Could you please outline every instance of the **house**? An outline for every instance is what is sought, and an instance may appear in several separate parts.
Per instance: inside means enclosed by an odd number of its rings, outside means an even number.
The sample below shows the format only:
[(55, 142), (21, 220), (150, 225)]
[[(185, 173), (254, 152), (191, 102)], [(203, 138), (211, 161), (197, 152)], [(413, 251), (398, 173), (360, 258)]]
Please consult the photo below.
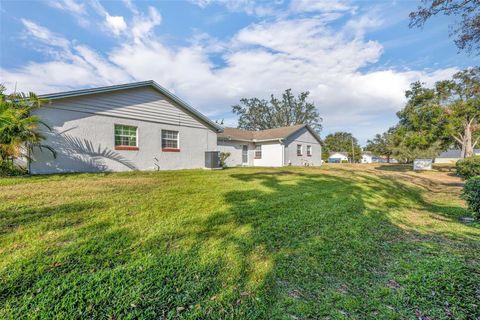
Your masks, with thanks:
[(340, 163), (349, 162), (348, 153), (346, 152), (330, 152), (329, 155), (328, 162), (331, 163)]
[(378, 156), (374, 155), (370, 152), (364, 152), (362, 155), (361, 163), (399, 163), (398, 160), (395, 159), (390, 157), (389, 159), (387, 156)]
[(362, 154), (361, 163), (373, 163), (373, 159), (374, 157), (372, 153), (370, 152), (363, 152)]
[(230, 156), (226, 161), (226, 166), (264, 166), (277, 167), (289, 165), (302, 166), (317, 166), (321, 165), (321, 142), (320, 138), (314, 130), (308, 125), (296, 125), (286, 127), (257, 131), (251, 131), (233, 128), (224, 128), (223, 132), (217, 134), (217, 142), (218, 150), (222, 152), (229, 152)]
[[(448, 150), (443, 152), (438, 156), (434, 159), (434, 162), (438, 164), (454, 163), (458, 162), (457, 161), (462, 159), (461, 154), (461, 150), (457, 149), (450, 149)], [(480, 149), (475, 149), (474, 152), (475, 155), (480, 155)]]
[(222, 127), (213, 122), (182, 100), (153, 81), (146, 81), (127, 84), (42, 95), (39, 97), (50, 101), (45, 107), (36, 111), (37, 115), (52, 128), (52, 132), (45, 130), (46, 141), (43, 143), (50, 146), (58, 153), (55, 159), (46, 149), (36, 149), (31, 156), (34, 160), (29, 167), (31, 174), (41, 174), (67, 172), (87, 172), (110, 171), (181, 169), (190, 168), (203, 168), (205, 163), (205, 152), (216, 150), (216, 133), (223, 131)]

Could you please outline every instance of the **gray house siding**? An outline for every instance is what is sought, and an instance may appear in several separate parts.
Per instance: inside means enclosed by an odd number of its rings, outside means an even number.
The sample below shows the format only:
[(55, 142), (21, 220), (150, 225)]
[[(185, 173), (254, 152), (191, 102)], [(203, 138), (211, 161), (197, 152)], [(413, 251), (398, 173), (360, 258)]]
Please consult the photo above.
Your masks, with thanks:
[(149, 86), (137, 88), (115, 91), (62, 99), (53, 101), (49, 108), (71, 111), (78, 111), (121, 118), (133, 119), (174, 125), (187, 126), (199, 128), (205, 128), (205, 125), (178, 107), (171, 101)]
[[(35, 150), (33, 156), (34, 160), (30, 166), (31, 173), (36, 174), (66, 172), (80, 172), (183, 169), (204, 167), (204, 152), (216, 150), (216, 133), (210, 128), (155, 90), (147, 87), (108, 92), (55, 100), (47, 107), (37, 111), (38, 115), (53, 128), (53, 132), (44, 132), (48, 139), (44, 142), (58, 151), (56, 160), (47, 150)], [(137, 126), (138, 151), (115, 150), (114, 145), (114, 124)], [(179, 131), (179, 152), (164, 152), (161, 147), (161, 129)]]
[[(311, 166), (321, 166), (321, 145), (318, 141), (310, 132), (307, 128), (303, 128), (290, 136), (284, 141), (285, 147), (285, 163), (286, 165), (290, 164), (296, 166), (302, 166), (308, 164)], [(297, 156), (297, 146), (298, 144), (302, 145), (303, 152), (302, 156)], [(307, 156), (307, 147), (308, 145), (312, 146), (312, 156)]]

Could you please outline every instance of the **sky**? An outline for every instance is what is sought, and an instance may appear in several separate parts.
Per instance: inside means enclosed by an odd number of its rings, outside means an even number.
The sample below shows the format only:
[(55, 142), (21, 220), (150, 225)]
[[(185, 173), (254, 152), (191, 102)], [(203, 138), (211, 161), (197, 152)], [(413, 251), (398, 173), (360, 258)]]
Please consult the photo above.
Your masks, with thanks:
[(271, 94), (279, 95), (290, 87), (295, 94), (308, 90), (323, 120), (322, 136), (338, 131), (352, 132), (363, 144), (377, 133), (381, 133), (397, 122), (396, 112), (405, 104), (404, 92), (413, 81), (422, 81), (429, 85), (449, 77), (457, 71), (480, 63), (479, 58), (457, 50), (449, 34), (455, 17), (434, 17), (421, 29), (409, 29), (407, 15), (419, 5), (420, 0), (404, 1), (293, 0), (273, 1), (236, 0), (144, 1), (119, 1), (80, 0), (10, 1), (0, 0), (0, 82), (10, 91), (32, 91), (39, 94), (148, 80), (154, 80), (214, 120), (223, 120), (226, 126), (235, 126), (238, 118), (230, 110), (242, 98), (269, 98)]

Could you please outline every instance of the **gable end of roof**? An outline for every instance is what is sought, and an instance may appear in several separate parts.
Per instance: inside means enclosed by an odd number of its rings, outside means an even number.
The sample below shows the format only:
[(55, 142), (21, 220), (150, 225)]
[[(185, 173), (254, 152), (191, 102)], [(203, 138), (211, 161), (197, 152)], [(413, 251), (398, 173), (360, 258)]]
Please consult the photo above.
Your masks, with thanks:
[(151, 87), (178, 105), (192, 115), (206, 124), (218, 133), (223, 132), (223, 127), (214, 122), (191, 106), (180, 98), (158, 84), (152, 80), (144, 81), (125, 84), (101, 87), (86, 89), (74, 90), (70, 91), (39, 95), (39, 98), (43, 99), (54, 100), (82, 96), (92, 94), (110, 92), (121, 90), (145, 87)]
[(254, 142), (273, 141), (286, 139), (290, 137), (296, 133), (303, 128), (307, 128), (309, 131), (320, 144), (322, 144), (321, 140), (317, 133), (309, 126), (304, 124), (299, 125), (289, 126), (256, 131), (252, 131), (235, 128), (225, 128), (223, 133), (216, 134), (219, 140), (230, 140), (241, 141)]

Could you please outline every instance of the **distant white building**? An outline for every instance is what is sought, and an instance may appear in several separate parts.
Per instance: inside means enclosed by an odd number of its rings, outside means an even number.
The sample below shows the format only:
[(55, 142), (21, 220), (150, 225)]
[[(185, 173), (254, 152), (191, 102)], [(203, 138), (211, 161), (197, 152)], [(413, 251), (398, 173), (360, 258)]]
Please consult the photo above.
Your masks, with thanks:
[[(461, 150), (457, 149), (450, 149), (448, 150), (443, 152), (438, 156), (434, 159), (434, 162), (438, 164), (456, 163), (458, 160), (462, 159), (461, 156)], [(475, 149), (474, 152), (475, 155), (480, 155), (480, 149)]]
[(364, 152), (362, 155), (361, 163), (373, 163), (373, 156), (371, 152)]
[(336, 163), (349, 162), (348, 155), (348, 153), (344, 152), (330, 152), (328, 160), (329, 163)]

